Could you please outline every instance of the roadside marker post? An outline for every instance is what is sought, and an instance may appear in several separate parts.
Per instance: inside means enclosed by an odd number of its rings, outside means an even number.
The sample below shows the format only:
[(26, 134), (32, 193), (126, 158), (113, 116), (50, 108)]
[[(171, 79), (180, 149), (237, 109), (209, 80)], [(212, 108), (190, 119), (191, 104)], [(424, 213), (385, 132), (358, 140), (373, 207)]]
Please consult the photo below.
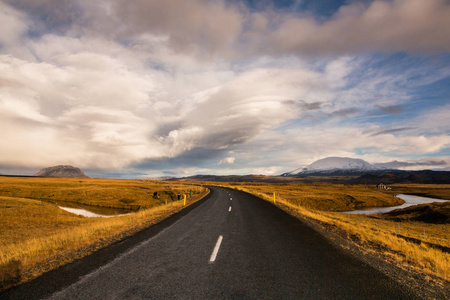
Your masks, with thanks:
[(187, 205), (186, 204), (186, 195), (184, 195), (184, 201), (183, 206)]
[(274, 191), (273, 196), (273, 202), (276, 203), (276, 195)]

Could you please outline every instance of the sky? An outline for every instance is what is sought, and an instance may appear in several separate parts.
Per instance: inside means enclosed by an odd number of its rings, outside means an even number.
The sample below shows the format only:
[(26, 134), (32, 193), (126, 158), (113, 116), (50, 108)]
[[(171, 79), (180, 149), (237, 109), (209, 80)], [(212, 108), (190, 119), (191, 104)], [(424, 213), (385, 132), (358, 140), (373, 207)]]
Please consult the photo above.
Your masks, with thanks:
[(42, 168), (63, 164), (79, 167), (92, 177), (143, 178), (205, 174), (254, 174), (275, 175), (306, 166), (316, 160), (331, 156), (359, 158), (372, 163), (394, 163), (402, 169), (450, 169), (450, 0), (278, 0), (192, 0), (188, 1), (168, 0), (0, 0), (0, 174), (32, 175)]

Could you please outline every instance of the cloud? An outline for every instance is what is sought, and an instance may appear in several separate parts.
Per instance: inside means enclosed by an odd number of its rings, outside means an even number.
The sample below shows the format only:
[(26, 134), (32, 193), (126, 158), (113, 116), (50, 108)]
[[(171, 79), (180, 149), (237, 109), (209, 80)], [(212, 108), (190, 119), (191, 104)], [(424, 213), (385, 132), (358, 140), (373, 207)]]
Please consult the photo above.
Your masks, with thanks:
[(298, 104), (301, 108), (303, 111), (318, 110), (319, 110), (324, 102), (316, 102), (308, 103), (302, 100), (298, 100), (300, 101), (291, 101), (294, 103), (298, 103)]
[[(31, 167), (39, 167), (62, 163), (73, 163), (81, 167), (90, 166), (112, 166), (119, 167), (130, 162), (138, 156), (152, 154), (152, 144), (146, 140), (146, 136), (151, 127), (138, 111), (145, 100), (148, 86), (125, 70), (116, 73), (104, 68), (101, 64), (95, 64), (87, 69), (80, 65), (80, 60), (69, 60), (62, 66), (45, 63), (35, 63), (0, 55), (0, 71), (2, 75), (0, 91), (0, 104), (1, 126), (9, 131), (3, 137), (8, 145), (0, 147), (1, 163), (9, 163), (13, 161), (19, 165), (27, 165)], [(97, 61), (108, 58), (97, 55)], [(109, 64), (114, 66), (114, 60), (110, 60)], [(120, 71), (120, 67), (117, 64), (115, 70)]]
[(330, 116), (345, 117), (343, 118), (353, 115), (358, 112), (358, 109), (354, 108), (345, 108), (347, 109), (336, 110), (338, 111), (333, 111), (330, 115)]
[(414, 127), (403, 127), (403, 128), (385, 129), (374, 133), (369, 136), (376, 136), (380, 135), (396, 133), (410, 130), (417, 129)]
[(123, 38), (133, 35), (137, 36), (149, 33), (167, 37), (167, 41), (175, 51), (192, 52), (200, 51), (213, 54), (219, 52), (223, 54), (234, 48), (230, 47), (237, 41), (242, 29), (245, 15), (240, 11), (239, 6), (221, 0), (217, 1), (194, 0), (190, 1), (165, 0), (167, 1), (147, 0), (132, 1), (119, 0), (113, 8), (114, 18), (120, 22), (120, 30), (119, 35)]
[(234, 164), (235, 162), (235, 157), (227, 157), (223, 159), (218, 162), (218, 165), (227, 164)]
[[(266, 6), (254, 11), (234, 1), (64, 1), (0, 1), (0, 16), (5, 24), (0, 30), (0, 125), (3, 130), (0, 152), (0, 165), (8, 169), (39, 168), (57, 164), (71, 164), (97, 172), (117, 173), (118, 168), (134, 174), (149, 172), (213, 172), (221, 159), (221, 172), (283, 172), (282, 166), (299, 164), (326, 156), (352, 156), (360, 147), (372, 147), (375, 152), (366, 154), (380, 161), (387, 155), (392, 159), (406, 155), (431, 155), (448, 148), (449, 108), (444, 102), (421, 104), (415, 89), (448, 78), (445, 55), (428, 58), (411, 57), (403, 60), (385, 55), (372, 56), (365, 51), (417, 51), (421, 53), (438, 53), (448, 50), (446, 40), (439, 44), (434, 40), (448, 31), (447, 21), (441, 17), (448, 12), (448, 4), (437, 0), (423, 1), (375, 1), (366, 6), (352, 2), (333, 16), (314, 19), (309, 12), (289, 12)], [(412, 100), (417, 111), (405, 122)], [(231, 164), (224, 161), (229, 155), (241, 163)], [(411, 17), (424, 21), (412, 26)], [(289, 34), (287, 39), (273, 43), (284, 34)], [(389, 30), (379, 24), (392, 26)]]
[[(310, 11), (294, 12), (276, 10), (269, 4), (255, 12), (242, 3), (222, 0), (212, 1), (203, 0), (179, 1), (174, 0), (102, 1), (57, 1), (7, 0), (6, 2), (15, 8), (14, 13), (25, 19), (23, 11), (28, 13), (27, 23), (34, 23), (28, 29), (35, 35), (43, 35), (49, 32), (74, 36), (100, 36), (141, 49), (154, 50), (156, 44), (162, 44), (175, 53), (188, 54), (204, 60), (229, 58), (238, 59), (263, 54), (278, 57), (288, 54), (311, 57), (335, 56), (377, 51), (392, 52), (404, 51), (418, 53), (435, 54), (444, 53), (450, 50), (450, 44), (447, 38), (450, 34), (450, 4), (444, 0), (376, 0), (366, 4), (354, 1), (342, 6), (335, 14), (325, 19), (316, 20)], [(24, 25), (8, 16), (7, 27), (3, 26), (6, 37), (25, 32)], [(12, 9), (3, 4), (4, 9)]]
[(382, 1), (372, 1), (368, 6), (357, 2), (341, 7), (337, 13), (327, 20), (320, 22), (311, 17), (292, 15), (286, 16), (275, 31), (271, 32), (268, 40), (269, 48), (274, 52), (288, 53), (311, 56), (324, 55), (335, 55), (352, 54), (367, 51), (384, 51), (388, 52), (407, 51), (426, 53), (441, 53), (450, 51), (450, 44), (447, 38), (450, 34), (450, 6), (446, 0), (404, 0)]
[(87, 7), (85, 5), (88, 1), (70, 1), (48, 0), (43, 1), (23, 0), (4, 0), (17, 9), (33, 12), (30, 16), (38, 27), (31, 30), (50, 30), (62, 32), (71, 27), (72, 23), (84, 18), (84, 11)]
[(386, 113), (393, 114), (398, 114), (402, 112), (403, 111), (403, 107), (400, 105), (394, 105), (386, 106), (376, 105), (377, 108)]
[(444, 160), (424, 160), (412, 162), (399, 161), (395, 160), (390, 162), (384, 163), (376, 163), (373, 165), (380, 168), (393, 169), (401, 168), (414, 167), (425, 167), (446, 166), (449, 164)]
[(1, 2), (0, 3), (0, 17), (2, 21), (2, 25), (0, 29), (0, 47), (4, 47), (12, 44), (18, 42), (21, 36), (27, 31), (28, 27), (28, 23), (26, 19), (26, 14), (17, 10)]

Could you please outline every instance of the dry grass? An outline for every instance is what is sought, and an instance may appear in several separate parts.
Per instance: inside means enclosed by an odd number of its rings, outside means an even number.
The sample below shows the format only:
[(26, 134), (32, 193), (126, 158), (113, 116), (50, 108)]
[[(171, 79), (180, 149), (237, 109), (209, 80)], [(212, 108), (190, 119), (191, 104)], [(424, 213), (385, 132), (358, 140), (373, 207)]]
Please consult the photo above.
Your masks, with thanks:
[[(195, 193), (199, 191), (199, 187), (178, 182), (135, 180), (101, 179), (84, 179), (62, 178), (20, 178), (0, 177), (0, 196), (41, 200), (52, 203), (75, 203), (106, 208), (112, 208), (128, 210), (135, 210), (154, 207), (175, 200), (177, 194), (184, 194), (191, 190)], [(153, 192), (158, 192), (160, 197), (156, 198), (153, 197)]]
[[(414, 269), (418, 273), (444, 280), (447, 285), (450, 278), (450, 265), (449, 240), (450, 224), (433, 224), (418, 222), (397, 222), (385, 219), (380, 215), (374, 216), (354, 215), (330, 211), (348, 204), (342, 196), (344, 191), (354, 188), (356, 192), (350, 194), (365, 206), (368, 203), (383, 203), (386, 198), (382, 197), (379, 201), (371, 199), (374, 194), (368, 190), (369, 197), (360, 196), (366, 189), (362, 187), (354, 187), (318, 185), (313, 186), (293, 185), (259, 184), (248, 183), (250, 184), (222, 184), (222, 185), (238, 189), (255, 195), (273, 203), (273, 192), (276, 192), (276, 205), (293, 215), (317, 221), (327, 229), (337, 231), (351, 242), (355, 243), (365, 251), (373, 252), (384, 256), (386, 260), (394, 262), (399, 266), (408, 270)], [(316, 197), (320, 197), (319, 204), (315, 205), (311, 203)], [(328, 197), (331, 209), (327, 209), (325, 201)], [(450, 185), (439, 188), (450, 190)], [(420, 188), (416, 186), (416, 192)], [(313, 196), (315, 192), (318, 196)]]
[(403, 193), (419, 195), (425, 197), (435, 198), (442, 199), (450, 200), (450, 189), (448, 184), (395, 184), (390, 186), (391, 188), (390, 193), (398, 194)]
[[(165, 205), (166, 198), (153, 198), (153, 191), (167, 192), (188, 193), (192, 189), (193, 195), (187, 198), (186, 206), (194, 203), (205, 196), (209, 192), (204, 188), (183, 183), (173, 182), (159, 182), (128, 180), (83, 179), (81, 183), (79, 179), (21, 178), (10, 178), (0, 177), (0, 225), (3, 230), (0, 233), (0, 289), (26, 281), (52, 269), (87, 255), (98, 249), (139, 231), (183, 209), (183, 201), (170, 201)], [(124, 196), (141, 206), (141, 210), (127, 215), (113, 218), (87, 218), (66, 212), (56, 207), (49, 198), (57, 195), (58, 200), (88, 202), (93, 205), (115, 207)], [(84, 193), (97, 196), (98, 198), (80, 199)]]
[(378, 207), (399, 205), (405, 202), (404, 201), (380, 190), (364, 185), (324, 184), (287, 184), (265, 183), (228, 183), (227, 186), (250, 189), (254, 192), (265, 195), (272, 198), (275, 191), (277, 198), (283, 199), (295, 205), (316, 210), (331, 211), (350, 211), (367, 207)]

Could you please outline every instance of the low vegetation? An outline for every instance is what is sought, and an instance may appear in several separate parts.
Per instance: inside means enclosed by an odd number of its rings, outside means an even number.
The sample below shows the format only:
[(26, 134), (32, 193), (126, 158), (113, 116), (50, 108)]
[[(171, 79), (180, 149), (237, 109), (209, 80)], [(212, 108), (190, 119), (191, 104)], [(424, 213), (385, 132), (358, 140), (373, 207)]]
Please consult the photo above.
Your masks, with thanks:
[[(35, 178), (20, 178), (0, 177), (0, 239), (0, 290), (21, 283), (52, 269), (82, 257), (151, 225), (183, 209), (183, 200), (177, 202), (179, 195), (187, 195), (187, 206), (205, 196), (209, 192), (197, 183), (134, 180)], [(351, 245), (355, 245), (365, 253), (373, 253), (402, 268), (423, 274), (431, 280), (446, 285), (450, 279), (449, 203), (427, 205), (404, 211), (372, 216), (346, 214), (341, 212), (375, 206), (386, 206), (402, 204), (402, 200), (394, 197), (394, 193), (409, 193), (438, 198), (449, 199), (450, 185), (393, 185), (391, 190), (386, 191), (376, 190), (375, 186), (334, 184), (250, 183), (221, 183), (221, 185), (248, 192), (273, 203), (293, 215), (311, 221), (326, 231), (341, 236)], [(88, 218), (75, 215), (59, 209), (55, 204), (75, 207), (80, 206), (99, 213), (132, 212), (123, 216), (111, 218)]]
[[(138, 180), (98, 179), (47, 178), (20, 178), (0, 177), (0, 196), (31, 199), (43, 201), (54, 204), (62, 204), (67, 205), (71, 203), (85, 205), (93, 207), (109, 208), (127, 211), (133, 211), (150, 208), (164, 204), (177, 200), (177, 195), (188, 193), (191, 188), (196, 193), (195, 186), (173, 182)], [(153, 196), (156, 191), (158, 193), (156, 197)]]
[[(0, 177), (0, 243), (0, 290), (24, 282), (52, 269), (82, 257), (123, 238), (139, 231), (181, 210), (184, 206), (184, 195), (188, 195), (185, 204), (189, 205), (204, 197), (208, 192), (206, 188), (185, 183), (137, 180), (75, 179), (49, 178), (22, 178)], [(133, 212), (123, 216), (110, 218), (87, 218), (69, 213), (58, 208), (55, 203), (62, 203), (76, 205), (80, 203), (99, 210), (103, 207), (118, 208), (122, 211)], [(177, 202), (178, 195), (183, 195), (182, 200)]]
[[(375, 187), (339, 185), (307, 185), (287, 184), (227, 183), (222, 185), (250, 193), (273, 203), (289, 213), (295, 216), (312, 221), (317, 224), (326, 232), (332, 232), (344, 238), (346, 242), (357, 246), (363, 253), (372, 253), (391, 263), (416, 274), (422, 274), (424, 278), (431, 280), (441, 287), (448, 286), (450, 278), (450, 248), (449, 239), (450, 225), (447, 220), (450, 207), (450, 203), (425, 205), (427, 211), (438, 212), (444, 218), (426, 218), (419, 222), (417, 216), (423, 209), (419, 207), (419, 212), (411, 210), (399, 213), (372, 215), (359, 215), (336, 212), (356, 209), (371, 206), (393, 205), (398, 204), (398, 200), (391, 195), (391, 190), (387, 191), (376, 190)], [(429, 185), (423, 186), (415, 185), (410, 188), (416, 194), (427, 194), (438, 198), (438, 195), (447, 195), (450, 191), (450, 185)], [(408, 186), (402, 185), (392, 189), (404, 193), (409, 192)], [(274, 202), (273, 192), (276, 196)]]
[(388, 191), (392, 194), (401, 194), (399, 193), (418, 195), (420, 196), (441, 199), (450, 200), (450, 184), (395, 184), (390, 186), (391, 190)]
[(372, 186), (360, 185), (328, 184), (286, 184), (264, 183), (231, 183), (227, 186), (246, 188), (259, 195), (264, 195), (264, 197), (273, 198), (273, 193), (276, 193), (276, 198), (283, 199), (294, 205), (315, 210), (330, 211), (350, 211), (360, 209), (367, 207), (376, 207), (393, 206), (403, 204), (404, 201), (392, 195), (376, 189)]

